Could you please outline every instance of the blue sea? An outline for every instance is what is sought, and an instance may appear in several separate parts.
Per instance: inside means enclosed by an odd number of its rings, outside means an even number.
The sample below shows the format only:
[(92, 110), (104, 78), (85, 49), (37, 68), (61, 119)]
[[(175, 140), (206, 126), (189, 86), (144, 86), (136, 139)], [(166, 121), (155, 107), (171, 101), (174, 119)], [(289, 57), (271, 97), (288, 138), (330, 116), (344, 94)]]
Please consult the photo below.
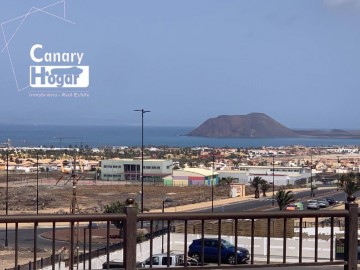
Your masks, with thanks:
[[(0, 125), (0, 144), (4, 143), (10, 138), (12, 146), (25, 146), (62, 147), (86, 145), (90, 147), (119, 146), (141, 146), (141, 126), (61, 126), (39, 125)], [(335, 146), (360, 145), (360, 139), (296, 138), (208, 138), (185, 136), (195, 127), (166, 127), (144, 126), (144, 146), (151, 146), (196, 147), (200, 146), (242, 148), (249, 147), (274, 146), (274, 147), (299, 145), (308, 146)]]

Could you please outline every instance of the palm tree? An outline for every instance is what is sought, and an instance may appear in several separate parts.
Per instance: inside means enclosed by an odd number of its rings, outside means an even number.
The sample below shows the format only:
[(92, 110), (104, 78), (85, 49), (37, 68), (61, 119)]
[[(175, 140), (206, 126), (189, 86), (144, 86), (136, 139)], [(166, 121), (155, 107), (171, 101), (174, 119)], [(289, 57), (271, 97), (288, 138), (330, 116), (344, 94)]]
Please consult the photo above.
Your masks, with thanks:
[(360, 190), (360, 186), (359, 179), (355, 173), (351, 172), (344, 174), (340, 177), (340, 182), (341, 186), (347, 195), (348, 202), (350, 197), (354, 197), (353, 194)]
[(263, 197), (267, 197), (266, 196), (267, 189), (268, 191), (271, 186), (267, 181), (263, 180), (260, 184), (260, 188), (263, 194)]
[(344, 192), (349, 196), (353, 195), (353, 194), (359, 190), (360, 190), (360, 188), (359, 184), (354, 181), (350, 181), (346, 183), (344, 187)]
[(339, 178), (338, 183), (338, 187), (339, 185), (342, 189), (343, 188), (346, 181), (347, 181), (347, 177), (346, 174), (341, 174), (341, 176)]
[(218, 182), (217, 186), (229, 186), (234, 180), (234, 178), (232, 177), (228, 177), (220, 179), (219, 184)]
[[(105, 206), (103, 211), (105, 214), (116, 213), (124, 213), (125, 207), (126, 207), (126, 203), (125, 202), (115, 201), (117, 202), (112, 202), (112, 203)], [(113, 223), (119, 231), (119, 235), (120, 239), (123, 235), (124, 231), (124, 222), (122, 221), (112, 221), (112, 225)], [(136, 207), (138, 213), (139, 211), (140, 213), (140, 209), (137, 203), (135, 201), (134, 207)]]
[(289, 190), (287, 191), (283, 190), (279, 190), (276, 194), (275, 196), (277, 203), (279, 207), (279, 210), (283, 210), (286, 206), (287, 205), (291, 203), (296, 201), (295, 197), (294, 199), (294, 194), (291, 193), (293, 192)]
[(255, 190), (255, 198), (259, 198), (259, 188), (261, 184), (261, 183), (266, 180), (264, 180), (260, 177), (256, 176), (256, 178), (255, 176), (251, 182), (250, 180), (250, 186), (254, 188)]

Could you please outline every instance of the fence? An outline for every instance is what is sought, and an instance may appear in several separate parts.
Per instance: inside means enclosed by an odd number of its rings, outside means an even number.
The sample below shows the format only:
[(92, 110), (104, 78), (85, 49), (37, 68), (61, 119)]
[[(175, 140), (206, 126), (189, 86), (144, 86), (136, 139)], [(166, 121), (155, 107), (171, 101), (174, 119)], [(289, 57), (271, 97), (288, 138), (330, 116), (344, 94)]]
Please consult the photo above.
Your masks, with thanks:
[[(228, 235), (232, 237), (236, 248), (244, 244), (238, 240), (242, 237), (248, 238), (249, 259), (248, 264), (238, 264), (235, 259), (235, 264), (228, 265), (223, 261), (220, 253), (213, 264), (205, 264), (205, 248), (203, 243), (198, 266), (188, 266), (186, 256), (182, 268), (203, 269), (227, 269), (257, 267), (285, 267), (293, 265), (315, 266), (322, 265), (344, 265), (344, 269), (357, 269), (357, 231), (358, 215), (358, 205), (352, 202), (346, 204), (344, 210), (321, 211), (295, 211), (261, 212), (251, 213), (247, 212), (225, 213), (145, 213), (139, 214), (133, 205), (134, 199), (128, 199), (124, 214), (78, 215), (52, 215), (0, 216), (0, 223), (13, 224), (15, 233), (13, 241), (14, 246), (13, 269), (29, 269), (34, 270), (42, 268), (45, 264), (45, 260), (39, 260), (37, 254), (38, 236), (38, 225), (44, 223), (50, 223), (53, 236), (51, 240), (51, 247), (52, 255), (46, 262), (53, 270), (58, 269), (56, 265), (59, 258), (55, 248), (56, 232), (59, 228), (59, 224), (69, 223), (69, 256), (66, 262), (68, 269), (74, 269), (77, 261), (85, 262), (82, 269), (92, 269), (93, 260), (102, 254), (106, 257), (105, 263), (109, 265), (111, 252), (116, 249), (122, 249), (124, 269), (141, 269), (137, 263), (137, 244), (139, 240), (147, 240), (146, 248), (147, 256), (151, 256), (160, 250), (159, 244), (154, 244), (159, 233), (155, 228), (164, 220), (166, 241), (165, 245), (168, 256), (176, 243), (182, 254), (187, 254), (189, 250), (189, 242), (196, 237), (203, 239), (210, 236), (219, 240)], [(25, 266), (19, 266), (19, 224), (34, 224), (33, 231), (33, 260)], [(76, 226), (78, 222), (88, 224), (88, 251), (76, 257)], [(334, 229), (336, 219), (344, 219), (344, 245), (343, 259), (337, 260), (334, 256), (336, 243)], [(104, 237), (106, 241), (104, 249), (93, 250), (92, 222), (106, 222), (106, 228)], [(123, 242), (116, 247), (110, 244), (110, 229), (113, 222), (120, 222), (124, 224)], [(319, 257), (320, 244), (324, 244), (319, 238), (320, 219), (329, 218), (330, 226), (330, 234), (323, 253)], [(298, 220), (299, 230), (295, 257), (289, 250), (289, 226), (294, 220)], [(310, 218), (315, 220), (314, 237), (311, 241), (304, 236), (303, 219)], [(139, 238), (138, 229), (142, 225), (148, 229), (147, 239)], [(264, 240), (259, 247), (258, 241), (257, 224), (261, 219), (261, 236)], [(274, 221), (281, 223), (280, 230), (275, 236), (272, 232)], [(311, 256), (304, 254), (308, 244), (313, 244), (311, 251)], [(191, 227), (193, 223), (197, 223), (197, 231), (192, 231)], [(239, 230), (240, 224), (247, 227), (245, 231)], [(275, 246), (280, 244), (281, 251), (275, 251)], [(264, 259), (260, 255), (259, 249), (264, 251)], [(207, 230), (210, 223), (212, 224), (211, 231)], [(231, 223), (231, 229), (224, 224)], [(280, 256), (280, 260), (275, 260), (276, 256)]]
[[(321, 228), (328, 227), (331, 225), (331, 220), (330, 219), (326, 219), (319, 221), (317, 225), (315, 222), (309, 221), (303, 221), (301, 225), (298, 221), (294, 222), (294, 227), (296, 228), (300, 228), (300, 226), (303, 228), (313, 228), (316, 226), (320, 226)], [(334, 220), (334, 225), (342, 229), (344, 228), (345, 224), (344, 225), (344, 220), (338, 219), (336, 220)], [(359, 225), (360, 227), (360, 224)]]

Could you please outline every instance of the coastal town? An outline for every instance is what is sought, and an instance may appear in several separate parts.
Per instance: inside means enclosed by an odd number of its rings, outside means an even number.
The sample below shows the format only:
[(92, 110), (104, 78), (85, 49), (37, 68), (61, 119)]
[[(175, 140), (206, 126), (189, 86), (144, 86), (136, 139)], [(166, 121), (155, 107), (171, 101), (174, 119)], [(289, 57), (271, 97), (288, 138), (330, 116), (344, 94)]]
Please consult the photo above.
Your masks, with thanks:
[[(3, 214), (65, 214), (69, 213), (88, 214), (103, 213), (106, 206), (118, 201), (122, 202), (131, 197), (139, 204), (144, 200), (144, 211), (161, 211), (161, 207), (178, 207), (205, 202), (252, 195), (255, 191), (250, 182), (256, 177), (260, 177), (265, 180), (271, 197), (271, 185), (274, 190), (302, 188), (308, 189), (326, 186), (340, 189), (339, 182), (341, 175), (351, 172), (360, 173), (360, 155), (358, 146), (305, 147), (301, 146), (248, 148), (176, 147), (163, 147), (145, 146), (143, 160), (140, 147), (128, 147), (124, 146), (99, 148), (80, 147), (55, 148), (33, 147), (16, 147), (7, 145), (0, 150), (0, 178), (1, 210)], [(0, 260), (5, 258), (13, 251), (5, 249), (0, 254)], [(38, 250), (39, 256), (49, 256), (49, 250)], [(238, 185), (245, 188), (233, 192), (232, 187)], [(143, 198), (141, 191), (141, 178), (145, 184)], [(31, 258), (31, 253), (27, 248), (22, 254)], [(140, 170), (142, 161), (144, 170)]]
[[(224, 148), (200, 147), (144, 147), (144, 159), (154, 159), (171, 160), (174, 170), (189, 167), (211, 169), (218, 171), (227, 170), (239, 170), (239, 166), (265, 166), (300, 167), (311, 167), (315, 173), (346, 173), (351, 171), (358, 172), (360, 155), (358, 146), (322, 146), (312, 147), (300, 146), (267, 147), (251, 148)], [(7, 164), (9, 172), (24, 173), (35, 172), (38, 167), (40, 172), (70, 172), (73, 168), (74, 159), (77, 165), (76, 170), (88, 172), (95, 171), (101, 168), (101, 161), (112, 159), (141, 159), (141, 147), (118, 146), (99, 148), (80, 148), (76, 146), (65, 148), (21, 147), (16, 147), (9, 145), (2, 145), (0, 149), (0, 170), (5, 171)]]
[[(241, 170), (245, 166), (292, 167), (311, 168), (314, 176), (318, 174), (338, 174), (350, 172), (360, 172), (360, 155), (358, 146), (319, 146), (315, 147), (301, 146), (268, 147), (250, 148), (224, 148), (200, 147), (157, 147), (149, 146), (144, 148), (143, 160), (171, 160), (172, 171), (187, 168), (198, 168), (219, 171), (232, 171)], [(0, 148), (0, 171), (7, 171), (17, 174), (35, 173), (38, 169), (40, 173), (69, 173), (74, 170), (74, 161), (76, 165), (76, 171), (90, 174), (86, 177), (95, 180), (109, 180), (105, 178), (101, 179), (101, 162), (105, 160), (133, 159), (141, 160), (141, 147), (118, 146), (99, 148), (80, 148), (76, 146), (65, 148), (21, 147), (7, 145)]]
[[(71, 188), (76, 178), (76, 184), (84, 187), (78, 189), (80, 205), (88, 212), (98, 212), (106, 204), (116, 199), (105, 192), (106, 187), (114, 190), (111, 186), (117, 186), (118, 194), (122, 194), (123, 201), (130, 194), (139, 198), (141, 179), (144, 179), (145, 188), (149, 190), (145, 199), (148, 209), (160, 207), (163, 194), (172, 193), (174, 197), (178, 197), (178, 203), (183, 204), (209, 200), (208, 189), (215, 185), (215, 198), (225, 198), (231, 196), (243, 196), (254, 192), (249, 184), (254, 177), (259, 176), (268, 183), (268, 190), (273, 184), (276, 190), (285, 187), (304, 187), (331, 186), (338, 187), (340, 175), (351, 172), (360, 173), (360, 155), (358, 146), (305, 147), (300, 146), (248, 148), (249, 149), (232, 148), (188, 147), (184, 148), (170, 147), (159, 148), (151, 146), (144, 147), (144, 160), (141, 159), (141, 147), (137, 147), (75, 148), (14, 147), (9, 145), (0, 149), (0, 180), (3, 211), (5, 206), (5, 184), (13, 192), (21, 192), (28, 191), (30, 202), (16, 203), (16, 195), (9, 198), (15, 202), (9, 204), (12, 211), (32, 211), (35, 206), (33, 195), (35, 191), (25, 187), (31, 186), (36, 189), (35, 185), (40, 186), (41, 209), (54, 208), (59, 211), (59, 205), (66, 213), (72, 198)], [(244, 189), (235, 194), (231, 195), (231, 190), (220, 185), (230, 179), (233, 184), (242, 184)], [(105, 196), (98, 197), (93, 188), (102, 189)], [(50, 195), (58, 189), (62, 190), (56, 194), (64, 194), (54, 201), (57, 196)], [(88, 199), (81, 202), (81, 192), (86, 192), (90, 193), (82, 196)], [(142, 160), (144, 171), (140, 169)], [(152, 196), (148, 194), (157, 194), (160, 196)], [(188, 199), (180, 200), (181, 196)]]

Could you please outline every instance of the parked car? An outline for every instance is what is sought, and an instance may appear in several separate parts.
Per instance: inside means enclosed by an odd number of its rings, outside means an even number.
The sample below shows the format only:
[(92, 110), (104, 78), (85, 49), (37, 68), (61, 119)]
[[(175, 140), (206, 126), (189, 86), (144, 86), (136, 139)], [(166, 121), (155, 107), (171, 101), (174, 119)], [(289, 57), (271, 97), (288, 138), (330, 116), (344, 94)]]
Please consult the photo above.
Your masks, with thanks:
[(285, 209), (285, 210), (290, 211), (295, 211), (296, 209), (296, 208), (295, 204), (288, 204)]
[(321, 208), (325, 208), (329, 206), (329, 204), (327, 200), (325, 199), (319, 199), (318, 202), (319, 207)]
[(327, 202), (328, 200), (329, 205), (335, 205), (337, 202), (334, 197), (326, 197)]
[[(145, 261), (141, 262), (137, 262), (137, 264), (136, 264), (138, 268), (150, 268), (150, 266), (153, 268), (166, 268), (169, 261), (169, 266), (171, 267), (184, 266), (185, 261), (184, 258), (184, 254), (179, 253), (179, 254), (171, 252), (170, 254), (169, 252), (169, 258), (167, 253), (153, 254), (152, 257), (147, 258)], [(102, 269), (114, 269), (112, 268), (120, 269), (124, 269), (124, 265), (122, 261), (110, 261), (108, 265), (105, 261), (102, 266)], [(187, 260), (187, 265), (190, 266), (194, 266), (198, 265), (198, 263), (194, 258), (188, 257)]]
[(308, 200), (307, 203), (307, 209), (316, 210), (318, 210), (320, 208), (317, 200)]
[(197, 239), (192, 242), (189, 247), (188, 256), (193, 258), (199, 262), (201, 261), (202, 247), (202, 242), (204, 245), (204, 262), (218, 261), (219, 247), (221, 248), (221, 261), (231, 264), (235, 264), (236, 260), (235, 254), (236, 253), (238, 263), (245, 263), (250, 258), (249, 251), (245, 248), (241, 247), (237, 247), (237, 251), (235, 252), (235, 246), (231, 243), (223, 239), (219, 240), (216, 238), (205, 238), (203, 239)]
[(112, 268), (119, 269), (124, 269), (124, 267), (123, 262), (117, 261), (109, 261), (108, 265), (105, 261), (102, 266), (102, 269), (114, 269)]
[[(150, 268), (151, 265), (152, 267), (153, 268), (166, 268), (168, 264), (168, 262), (170, 267), (180, 266), (184, 266), (185, 261), (185, 257), (184, 254), (178, 254), (171, 252), (168, 257), (167, 253), (154, 254), (139, 265), (143, 268)], [(187, 260), (187, 265), (190, 266), (194, 266), (198, 265), (198, 261), (192, 257), (188, 257)]]
[[(344, 260), (345, 256), (344, 257), (345, 245), (345, 239), (343, 238), (338, 238), (340, 239), (336, 239), (335, 246), (335, 259), (338, 260)], [(358, 239), (357, 250), (357, 260), (360, 260), (360, 239)]]
[(297, 203), (293, 203), (286, 206), (285, 210), (291, 210), (289, 211), (299, 210), (303, 210), (304, 208), (303, 209), (303, 204), (300, 202), (295, 202)]

